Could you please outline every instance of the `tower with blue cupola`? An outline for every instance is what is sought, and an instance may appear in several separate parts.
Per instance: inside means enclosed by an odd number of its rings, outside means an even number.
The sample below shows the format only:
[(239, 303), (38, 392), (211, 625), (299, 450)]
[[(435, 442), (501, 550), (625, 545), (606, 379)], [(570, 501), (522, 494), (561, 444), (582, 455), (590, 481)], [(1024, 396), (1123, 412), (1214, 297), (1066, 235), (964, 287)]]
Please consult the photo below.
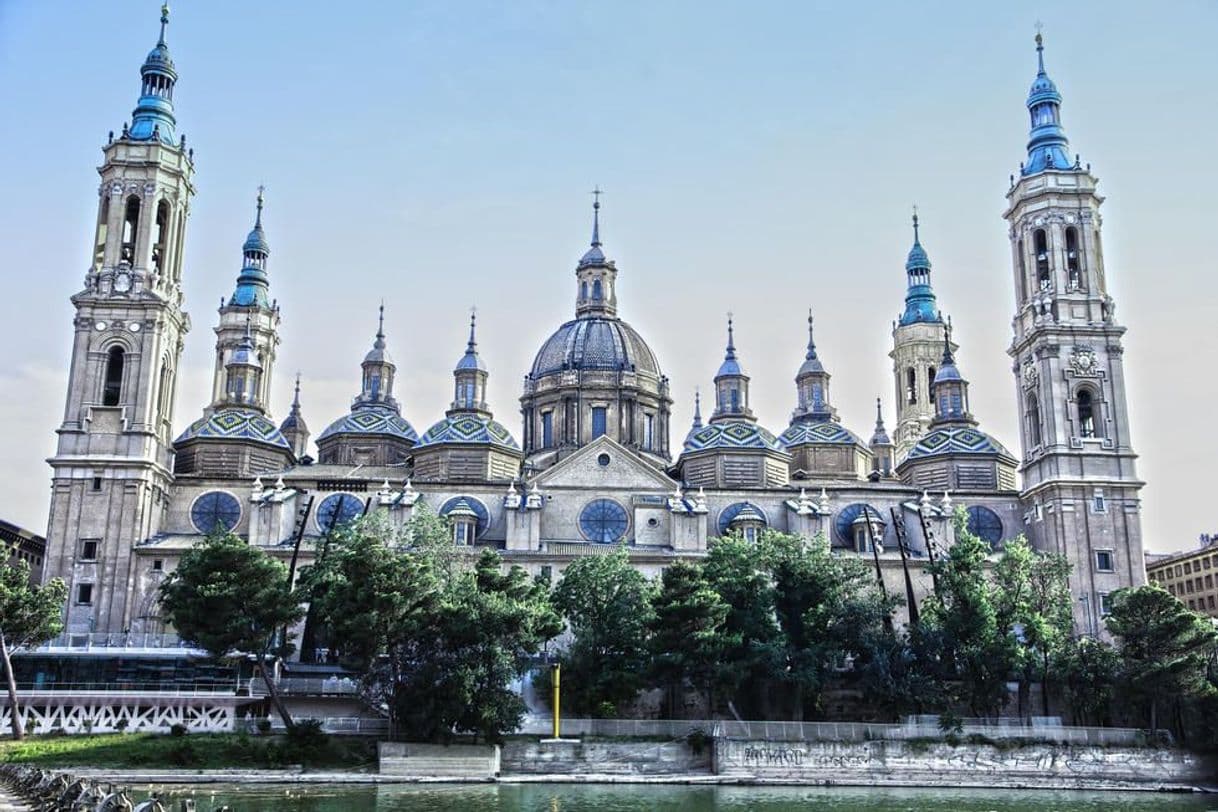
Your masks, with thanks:
[(1046, 71), (1042, 36), (1036, 35), (1037, 71), (1026, 102), (1030, 123), (1026, 157), (1006, 196), (1016, 306), (1010, 354), (1021, 419), (1023, 499), (1028, 535), (1037, 548), (1066, 554), (1072, 564), (1077, 625), (1084, 633), (1099, 633), (1112, 591), (1145, 582), (1140, 510), (1140, 488), (1130, 434), (1122, 340), (1126, 329), (1116, 320), (1114, 303), (1108, 289), (1101, 238), (1100, 195), (1090, 165), (1071, 155), (1061, 118), (1062, 95)]
[(182, 272), (186, 225), (194, 190), (192, 154), (177, 129), (173, 98), (178, 75), (166, 42), (168, 8), (162, 8), (159, 39), (140, 69), (141, 85), (136, 109), (117, 137), (112, 131), (103, 147), (95, 231), (81, 289), (70, 299), (75, 309), (66, 401), (54, 456), (45, 569), (47, 575), (64, 577), (73, 593), (66, 609), (67, 630), (73, 632), (137, 628), (139, 619), (128, 589), (139, 567), (132, 548), (161, 530), (166, 517), (173, 477), (172, 431), (180, 360), (190, 322), (183, 306)]
[(263, 225), (264, 191), (260, 186), (257, 193), (255, 221), (242, 246), (242, 265), (232, 294), (221, 302), (218, 310), (219, 318), (215, 329), (216, 339), (212, 400), (212, 408), (216, 408), (225, 398), (226, 365), (243, 341), (248, 330), (253, 341), (255, 354), (262, 367), (257, 400), (264, 407), (269, 408), (273, 370), (279, 344), (280, 311), (276, 302), (271, 298), (268, 271), (270, 248)]
[(475, 315), (471, 313), (467, 347), (454, 369), (454, 400), (443, 418), (426, 431), (413, 450), (413, 474), (416, 481), (479, 482), (498, 482), (511, 480), (518, 476), (523, 455), (518, 444), (504, 426), (494, 420), (486, 400), (486, 385), (489, 373), (477, 349)]
[(919, 218), (915, 210), (913, 217), (914, 240), (905, 264), (907, 283), (905, 307), (892, 327), (893, 347), (889, 355), (893, 362), (896, 415), (894, 438), (897, 459), (903, 458), (925, 433), (934, 417), (934, 407), (931, 392), (946, 332), (946, 322), (939, 308), (931, 282), (931, 261), (920, 240)]

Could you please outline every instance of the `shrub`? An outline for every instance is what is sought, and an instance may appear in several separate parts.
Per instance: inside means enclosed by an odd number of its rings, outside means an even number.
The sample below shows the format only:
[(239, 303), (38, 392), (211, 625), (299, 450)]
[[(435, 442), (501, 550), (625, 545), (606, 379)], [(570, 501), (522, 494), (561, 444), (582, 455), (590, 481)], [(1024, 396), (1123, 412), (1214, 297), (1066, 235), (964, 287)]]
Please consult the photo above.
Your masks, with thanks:
[(262, 735), (270, 734), (272, 725), (269, 718), (264, 717), (258, 720), (256, 726), (258, 732)]
[(171, 726), (170, 731), (170, 736), (177, 738), (185, 737), (188, 733), (188, 729), (185, 724), (176, 723)]
[(686, 741), (692, 752), (696, 755), (702, 754), (712, 739), (703, 729), (694, 729), (689, 732), (686, 737)]

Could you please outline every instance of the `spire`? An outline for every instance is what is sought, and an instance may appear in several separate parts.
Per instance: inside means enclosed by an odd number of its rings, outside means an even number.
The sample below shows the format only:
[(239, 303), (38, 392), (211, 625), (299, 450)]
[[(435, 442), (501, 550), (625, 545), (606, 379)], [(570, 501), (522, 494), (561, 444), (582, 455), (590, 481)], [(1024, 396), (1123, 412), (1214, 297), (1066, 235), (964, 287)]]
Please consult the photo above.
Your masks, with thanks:
[(883, 420), (881, 399), (877, 396), (876, 401), (877, 416), (874, 432), (868, 444), (873, 456), (872, 463), (872, 473), (882, 477), (891, 475), (893, 458), (893, 443), (886, 431)]
[(294, 396), (289, 413), (280, 426), (280, 431), (292, 446), (293, 452), (298, 460), (306, 455), (308, 445), (309, 431), (302, 414), (300, 401), (301, 375), (298, 370), (295, 380)]
[(591, 193), (594, 197), (593, 210), (593, 226), (590, 247), (581, 258), (578, 267), (583, 268), (597, 266), (602, 266), (606, 264), (606, 258), (603, 252), (599, 231), (599, 212), (601, 205), (598, 198), (604, 193), (596, 186)]
[(931, 263), (927, 253), (920, 242), (919, 218), (916, 205), (913, 210), (912, 220), (914, 233), (914, 242), (909, 252), (905, 266), (907, 274), (907, 293), (905, 301), (905, 309), (899, 320), (899, 324), (906, 325), (920, 322), (939, 323), (941, 319), (930, 282)]
[(725, 357), (714, 379), (716, 387), (716, 407), (710, 422), (726, 419), (754, 421), (755, 418), (749, 406), (748, 390), (749, 378), (743, 371), (738, 360), (734, 339), (734, 324), (732, 314), (728, 313), (727, 319), (728, 336)]
[(932, 393), (935, 403), (935, 422), (960, 421), (975, 423), (969, 413), (968, 392), (968, 384), (957, 368), (951, 346), (951, 328), (949, 323), (945, 329), (943, 354), (940, 367), (937, 371), (932, 386)]
[(366, 354), (362, 363), (362, 389), (353, 406), (388, 406), (396, 411), (399, 407), (392, 395), (392, 386), (396, 367), (386, 348), (384, 328), (384, 306), (383, 300), (378, 309), (378, 326), (372, 349)]
[(467, 370), (477, 370), (485, 372), (486, 368), (477, 351), (476, 330), (476, 308), (471, 308), (470, 317), (469, 335), (466, 349), (464, 354), (457, 364), (456, 371)]
[(255, 223), (242, 246), (243, 266), (238, 276), (236, 288), (229, 302), (229, 306), (257, 307), (268, 309), (272, 307), (269, 297), (269, 282), (266, 267), (270, 251), (262, 225), (262, 214), (264, 202), (264, 187), (259, 186), (256, 201), (256, 216)]
[(734, 325), (732, 313), (727, 314), (727, 342), (724, 360), (716, 375), (716, 380), (722, 377), (731, 376), (740, 376), (744, 374), (739, 364), (734, 339)]
[(1069, 158), (1068, 141), (1060, 122), (1060, 107), (1062, 98), (1056, 86), (1045, 71), (1043, 37), (1038, 29), (1035, 39), (1038, 65), (1038, 73), (1031, 86), (1026, 104), (1030, 114), (1031, 124), (1030, 137), (1027, 145), (1028, 157), (1021, 170), (1022, 175), (1027, 176), (1049, 169), (1065, 171), (1072, 169), (1076, 163)]
[(171, 147), (176, 145), (175, 128), (176, 124), (172, 100), (174, 86), (178, 77), (165, 40), (170, 8), (166, 4), (161, 7), (160, 32), (156, 45), (148, 55), (140, 71), (142, 76), (141, 93), (137, 106), (133, 112), (131, 125), (126, 131), (125, 137), (131, 140), (144, 141), (155, 139)]
[(814, 321), (811, 309), (808, 311), (808, 343), (805, 359), (799, 368), (795, 380), (797, 387), (797, 404), (791, 419), (809, 422), (837, 421), (837, 414), (829, 400), (829, 375), (818, 355), (814, 339)]
[(490, 417), (485, 397), (488, 370), (477, 353), (476, 330), (476, 308), (471, 308), (469, 334), (466, 350), (454, 369), (454, 399), (451, 407), (447, 414), (451, 416), (456, 413), (478, 413)]
[(591, 245), (580, 259), (576, 269), (577, 283), (577, 298), (576, 315), (580, 318), (612, 318), (616, 316), (616, 268), (613, 262), (607, 259), (602, 249), (599, 220), (601, 190), (597, 187), (591, 192), (594, 198)]
[(826, 373), (823, 365), (818, 356), (815, 344), (813, 331), (814, 321), (811, 309), (809, 309), (808, 318), (808, 341), (805, 359), (797, 373), (797, 381), (809, 375)]
[(695, 389), (695, 407), (692, 425), (693, 430), (699, 429), (703, 427), (703, 423), (700, 406), (700, 389)]
[(385, 363), (392, 365), (393, 363), (386, 349), (386, 343), (384, 329), (384, 305), (382, 301), (378, 309), (378, 325), (372, 349), (368, 353), (365, 357), (364, 363)]

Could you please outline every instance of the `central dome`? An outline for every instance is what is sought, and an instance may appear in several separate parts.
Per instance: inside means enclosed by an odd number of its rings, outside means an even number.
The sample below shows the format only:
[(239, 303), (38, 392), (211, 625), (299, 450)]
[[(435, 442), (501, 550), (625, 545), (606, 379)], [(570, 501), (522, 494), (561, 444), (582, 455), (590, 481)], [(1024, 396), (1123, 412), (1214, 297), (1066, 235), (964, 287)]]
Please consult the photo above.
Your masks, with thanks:
[(544, 343), (535, 358), (530, 374), (533, 379), (568, 370), (620, 370), (646, 374), (659, 378), (661, 374), (655, 355), (640, 335), (628, 324), (620, 319), (608, 317), (584, 317), (567, 322), (558, 328)]

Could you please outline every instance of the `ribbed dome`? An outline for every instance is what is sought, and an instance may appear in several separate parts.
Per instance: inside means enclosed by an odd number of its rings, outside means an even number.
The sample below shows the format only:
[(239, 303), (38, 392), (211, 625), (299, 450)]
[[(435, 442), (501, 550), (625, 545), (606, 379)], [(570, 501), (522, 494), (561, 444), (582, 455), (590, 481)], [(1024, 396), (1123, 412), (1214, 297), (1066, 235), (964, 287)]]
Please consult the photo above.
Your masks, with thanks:
[(777, 440), (781, 446), (787, 449), (802, 445), (831, 444), (862, 445), (861, 439), (840, 424), (832, 421), (811, 421), (801, 420), (792, 423)]
[(933, 430), (919, 440), (907, 456), (907, 460), (958, 454), (983, 455), (996, 455), (1010, 459), (1014, 459), (1009, 451), (990, 436), (972, 426), (943, 426)]
[(573, 320), (564, 324), (543, 344), (534, 361), (530, 376), (535, 378), (568, 370), (622, 370), (646, 373), (660, 378), (661, 374), (655, 355), (639, 334), (628, 323), (614, 318), (594, 317)]
[(418, 442), (418, 437), (412, 426), (393, 409), (373, 406), (367, 406), (354, 409), (351, 413), (340, 418), (325, 429), (318, 439), (323, 440), (336, 435), (384, 435), (414, 443)]
[(418, 442), (418, 449), (440, 444), (483, 444), (497, 446), (519, 452), (519, 445), (504, 426), (490, 418), (467, 414), (458, 414), (443, 419), (431, 427)]
[(764, 428), (754, 423), (741, 420), (730, 420), (711, 423), (690, 433), (686, 438), (683, 449), (686, 453), (713, 449), (763, 449), (782, 452), (782, 447), (775, 436)]
[(236, 408), (219, 410), (192, 423), (175, 441), (175, 445), (180, 445), (188, 441), (201, 439), (226, 440), (243, 440), (256, 442), (291, 451), (291, 447), (278, 428), (266, 417), (255, 411)]

